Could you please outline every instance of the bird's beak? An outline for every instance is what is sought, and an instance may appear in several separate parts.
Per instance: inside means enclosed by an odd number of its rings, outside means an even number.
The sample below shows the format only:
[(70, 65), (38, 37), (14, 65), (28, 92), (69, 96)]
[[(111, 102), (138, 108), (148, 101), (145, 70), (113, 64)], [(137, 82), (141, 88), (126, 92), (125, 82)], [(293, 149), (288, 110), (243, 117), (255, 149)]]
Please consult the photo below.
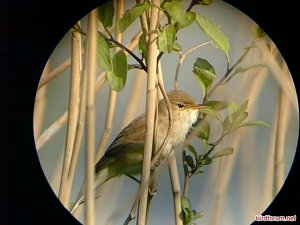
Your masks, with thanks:
[(208, 107), (208, 105), (202, 104), (197, 104), (193, 106), (192, 105), (192, 109), (203, 109)]

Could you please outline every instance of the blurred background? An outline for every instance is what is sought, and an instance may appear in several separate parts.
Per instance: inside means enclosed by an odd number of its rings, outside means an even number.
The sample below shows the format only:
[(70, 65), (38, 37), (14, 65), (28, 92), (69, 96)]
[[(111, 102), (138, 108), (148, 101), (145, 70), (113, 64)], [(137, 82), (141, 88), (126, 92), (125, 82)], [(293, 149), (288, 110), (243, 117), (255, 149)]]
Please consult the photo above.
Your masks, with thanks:
[[(205, 172), (192, 178), (190, 194), (193, 208), (205, 214), (194, 223), (211, 225), (230, 224), (249, 224), (268, 207), (284, 183), (292, 164), (297, 144), (299, 121), (297, 98), (293, 82), (287, 66), (276, 48), (276, 43), (268, 46), (262, 44), (250, 52), (241, 65), (265, 63), (267, 67), (254, 69), (234, 77), (226, 85), (220, 86), (211, 98), (217, 100), (233, 100), (240, 104), (249, 99), (249, 120), (261, 120), (270, 124), (271, 128), (258, 126), (242, 128), (225, 139), (219, 147), (234, 147), (234, 154), (215, 160), (212, 164), (205, 167)], [(70, 75), (71, 35), (69, 31), (57, 45), (49, 59), (42, 76), (57, 73), (55, 77), (37, 90), (34, 118), (35, 136), (38, 155), (46, 177), (54, 192), (58, 195), (65, 146), (68, 103), (69, 99)], [(253, 40), (253, 28), (257, 25), (249, 17), (222, 1), (215, 0), (212, 5), (195, 7), (194, 9), (217, 24), (229, 38), (231, 46), (229, 58), (231, 65), (238, 60)], [(110, 181), (98, 190), (96, 204), (97, 224), (122, 224), (129, 212), (138, 184), (126, 177)], [(116, 111), (107, 146), (128, 123), (145, 111), (146, 74), (130, 69), (125, 88), (117, 94)], [(223, 53), (211, 45), (205, 45), (188, 56), (182, 64), (179, 74), (179, 89), (187, 92), (200, 102), (203, 98), (201, 90), (192, 72), (193, 64), (198, 56), (206, 59), (215, 67), (218, 81), (226, 71), (226, 59)], [(167, 166), (162, 165), (159, 172), (158, 191), (152, 204), (149, 224), (174, 224), (172, 195)], [(99, 89), (96, 94), (96, 134), (95, 147), (99, 144), (105, 130), (106, 117), (109, 101), (109, 85), (105, 80), (101, 68), (97, 68)], [(200, 30), (197, 25), (193, 24), (179, 32), (177, 41), (181, 44), (183, 53), (196, 46), (209, 40)], [(166, 90), (174, 89), (174, 77), (179, 59), (177, 53), (163, 55), (161, 63)], [(85, 139), (83, 135), (71, 196), (71, 201), (75, 200), (84, 178), (85, 172)], [(126, 45), (139, 30), (139, 20), (125, 31), (122, 42)], [(183, 173), (181, 159), (181, 150), (177, 148), (176, 153), (182, 185)], [(218, 125), (212, 126), (212, 131), (218, 138)], [(86, 30), (86, 17), (80, 20), (82, 28)], [(136, 1), (126, 1), (126, 8), (130, 8)], [(199, 141), (193, 139), (193, 144), (201, 149)], [(128, 62), (135, 63), (132, 58), (128, 56)], [(138, 49), (133, 51), (138, 54)]]

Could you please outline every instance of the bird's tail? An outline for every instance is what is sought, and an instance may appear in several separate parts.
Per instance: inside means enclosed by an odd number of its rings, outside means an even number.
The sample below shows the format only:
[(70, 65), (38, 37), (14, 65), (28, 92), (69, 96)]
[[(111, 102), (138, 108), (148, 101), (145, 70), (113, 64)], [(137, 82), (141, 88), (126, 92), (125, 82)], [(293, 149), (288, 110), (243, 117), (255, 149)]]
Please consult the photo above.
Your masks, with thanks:
[(71, 214), (75, 214), (74, 213), (80, 204), (81, 205), (84, 201), (84, 185), (82, 185), (82, 187), (74, 204), (74, 205), (71, 206), (70, 210)]
[[(94, 188), (95, 191), (96, 189), (96, 188), (106, 182), (106, 181), (112, 177), (108, 176), (108, 169), (106, 168), (97, 173), (95, 177)], [(85, 202), (85, 190), (84, 186), (85, 180), (84, 182), (79, 193), (77, 198), (74, 204), (73, 203), (69, 210), (72, 213), (70, 214), (74, 214), (74, 213), (78, 207), (79, 206), (83, 203)]]

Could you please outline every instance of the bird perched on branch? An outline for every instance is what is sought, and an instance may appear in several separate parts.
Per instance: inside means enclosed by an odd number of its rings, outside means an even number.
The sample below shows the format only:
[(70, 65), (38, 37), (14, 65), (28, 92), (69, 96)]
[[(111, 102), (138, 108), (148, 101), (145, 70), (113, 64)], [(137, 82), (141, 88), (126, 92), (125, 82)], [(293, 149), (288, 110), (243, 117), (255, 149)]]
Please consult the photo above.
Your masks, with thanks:
[[(126, 127), (121, 131), (108, 148), (105, 154), (95, 165), (95, 188), (112, 178), (122, 175), (135, 176), (133, 175), (141, 174), (146, 125), (146, 114), (142, 114), (134, 120)], [(174, 148), (182, 144), (187, 134), (193, 125), (198, 119), (199, 109), (208, 107), (202, 104), (196, 104), (195, 100), (188, 94), (182, 91), (177, 90), (173, 90), (167, 93), (171, 108), (170, 111), (172, 114), (172, 121), (170, 118), (167, 104), (165, 99), (161, 99), (158, 104), (158, 113), (156, 133), (156, 141), (158, 162), (162, 161)], [(84, 191), (82, 190), (75, 204), (70, 212), (74, 212), (80, 203), (84, 201)], [(171, 120), (171, 128), (169, 131), (170, 124)]]

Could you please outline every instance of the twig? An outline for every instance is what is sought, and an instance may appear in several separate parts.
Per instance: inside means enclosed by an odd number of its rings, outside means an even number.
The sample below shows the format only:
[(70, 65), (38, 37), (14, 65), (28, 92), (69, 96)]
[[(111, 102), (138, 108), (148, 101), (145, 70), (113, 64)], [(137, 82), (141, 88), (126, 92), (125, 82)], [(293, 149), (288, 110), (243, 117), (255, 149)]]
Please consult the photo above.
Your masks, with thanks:
[(141, 66), (144, 71), (147, 71), (147, 68), (142, 59), (141, 59), (129, 49), (125, 46), (116, 40), (111, 38), (105, 38), (107, 42), (108, 41), (111, 42), (117, 45), (122, 49), (124, 50), (136, 60)]
[(188, 12), (192, 9), (194, 5), (196, 5), (199, 0), (192, 0), (189, 5), (187, 9), (186, 8), (186, 12)]
[[(153, 6), (151, 9), (151, 19), (149, 29), (149, 39), (147, 61), (147, 70), (148, 74), (147, 79), (147, 93), (146, 116), (146, 124), (145, 139), (143, 160), (141, 182), (139, 191), (140, 193), (138, 210), (137, 225), (145, 225), (146, 223), (147, 214), (148, 192), (149, 185), (150, 179), (150, 171), (152, 151), (154, 130), (155, 107), (153, 107), (156, 103), (156, 94), (157, 90), (156, 85), (157, 59), (158, 51), (157, 46), (155, 42), (158, 34), (157, 29), (159, 18), (159, 10)], [(153, 4), (160, 4), (160, 0), (153, 0)]]
[(176, 90), (180, 87), (178, 87), (178, 82), (179, 72), (180, 68), (183, 63), (183, 62), (187, 56), (199, 48), (200, 48), (206, 45), (211, 44), (212, 44), (212, 41), (208, 41), (208, 42), (203, 43), (196, 46), (190, 49), (186, 52), (184, 53), (180, 53), (179, 56), (179, 61), (177, 65), (175, 77), (174, 83), (174, 87)]
[[(149, 27), (147, 17), (147, 13), (145, 10), (140, 17), (140, 21), (143, 33), (144, 34), (146, 39), (146, 44), (148, 40)], [(143, 0), (138, 0), (135, 2), (139, 3), (143, 3), (145, 1)]]
[(94, 169), (95, 135), (95, 90), (96, 72), (97, 38), (97, 9), (92, 10), (88, 15), (87, 56), (87, 73), (88, 79), (87, 86), (88, 84), (87, 103), (87, 135), (86, 162), (86, 168), (85, 203), (85, 225), (95, 225), (94, 208)]
[(173, 194), (174, 210), (175, 218), (175, 224), (178, 225), (182, 225), (182, 221), (180, 218), (180, 214), (182, 209), (181, 204), (180, 187), (180, 183), (179, 179), (177, 166), (175, 154), (173, 150), (172, 151), (168, 157), (168, 162), (169, 172), (171, 183), (172, 190)]
[(211, 97), (211, 96), (215, 91), (218, 87), (224, 83), (226, 79), (230, 74), (236, 67), (239, 63), (240, 64), (247, 55), (252, 48), (250, 47), (248, 47), (243, 54), (236, 62), (236, 63), (229, 68), (228, 68), (226, 72), (218, 82), (211, 88), (207, 94), (204, 99), (204, 102)]
[(189, 194), (189, 190), (191, 178), (192, 176), (192, 172), (189, 171), (187, 161), (186, 163), (186, 159), (185, 161), (187, 155), (186, 154), (186, 150), (183, 150), (182, 153), (183, 164), (185, 178), (184, 179), (183, 196), (187, 198), (188, 198)]
[(40, 151), (45, 144), (56, 134), (65, 123), (67, 121), (68, 115), (68, 111), (67, 111), (62, 115), (52, 124), (46, 129), (43, 132), (36, 141), (36, 145), (37, 151)]
[(169, 123), (168, 124), (168, 129), (165, 137), (162, 144), (161, 145), (158, 150), (155, 154), (151, 162), (151, 168), (153, 169), (157, 167), (160, 163), (160, 161), (161, 155), (168, 142), (170, 134), (170, 132), (172, 128), (172, 120), (173, 122), (172, 113), (172, 107), (167, 94), (165, 90), (164, 86), (162, 82), (162, 78), (159, 74), (158, 79), (158, 85), (163, 96), (167, 106)]
[(59, 199), (66, 207), (68, 203), (71, 187), (70, 183), (67, 178), (69, 171), (71, 158), (72, 156), (75, 139), (79, 112), (79, 99), (81, 76), (81, 56), (80, 52), (81, 44), (81, 35), (76, 31), (72, 33), (72, 48), (71, 56), (72, 54), (71, 71), (71, 79), (70, 90), (69, 105), (69, 109), (67, 129), (67, 135), (65, 147), (63, 163), (61, 179), (60, 187), (59, 192)]
[(51, 72), (47, 73), (43, 72), (39, 83), (38, 88), (39, 89), (55, 78), (63, 72), (70, 67), (71, 63), (71, 58), (69, 58), (53, 70)]

